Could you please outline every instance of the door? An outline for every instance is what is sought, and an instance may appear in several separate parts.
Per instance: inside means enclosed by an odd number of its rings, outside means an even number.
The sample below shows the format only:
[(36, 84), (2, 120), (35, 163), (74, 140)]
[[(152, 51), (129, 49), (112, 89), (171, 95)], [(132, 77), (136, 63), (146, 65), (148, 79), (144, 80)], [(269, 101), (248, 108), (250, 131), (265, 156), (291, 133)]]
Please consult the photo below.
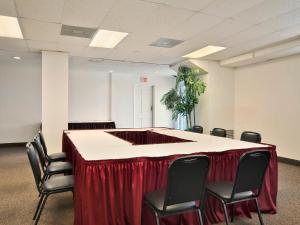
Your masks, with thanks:
[(135, 87), (134, 98), (134, 126), (135, 128), (139, 128), (152, 127), (153, 125), (153, 86), (137, 86)]

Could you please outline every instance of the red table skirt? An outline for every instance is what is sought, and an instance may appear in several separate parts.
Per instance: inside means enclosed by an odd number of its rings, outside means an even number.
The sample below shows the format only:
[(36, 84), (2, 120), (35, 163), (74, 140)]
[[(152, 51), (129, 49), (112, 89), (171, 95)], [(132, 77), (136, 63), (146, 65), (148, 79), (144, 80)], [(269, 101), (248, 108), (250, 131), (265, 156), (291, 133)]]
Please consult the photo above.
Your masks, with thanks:
[[(142, 216), (144, 225), (155, 225), (155, 219), (152, 211), (143, 204), (143, 197), (145, 193), (155, 190), (165, 188), (167, 179), (167, 172), (170, 162), (180, 155), (176, 155), (165, 157), (153, 158), (145, 157), (122, 160), (115, 160), (87, 161), (83, 159), (70, 139), (64, 133), (63, 138), (63, 150), (67, 155), (67, 159), (72, 162), (75, 178), (75, 212), (74, 225), (141, 225)], [(208, 177), (208, 181), (222, 181), (224, 180), (233, 181), (236, 171), (240, 156), (245, 152), (254, 149), (240, 150), (239, 149), (222, 152), (203, 152), (203, 154), (208, 155), (211, 161), (211, 165)], [(276, 202), (278, 183), (278, 173), (276, 147), (271, 145), (267, 148), (271, 153), (271, 158), (269, 166), (267, 170), (263, 187), (259, 200), (260, 205), (262, 212), (269, 213), (276, 213)], [(224, 216), (221, 204), (215, 199), (209, 196), (206, 198), (205, 220), (205, 224), (209, 224), (224, 221)], [(198, 225), (198, 221), (196, 213), (187, 213), (183, 215), (167, 217), (161, 219), (161, 225)], [(255, 210), (254, 202), (245, 202), (236, 204), (236, 214), (251, 217), (250, 212)]]

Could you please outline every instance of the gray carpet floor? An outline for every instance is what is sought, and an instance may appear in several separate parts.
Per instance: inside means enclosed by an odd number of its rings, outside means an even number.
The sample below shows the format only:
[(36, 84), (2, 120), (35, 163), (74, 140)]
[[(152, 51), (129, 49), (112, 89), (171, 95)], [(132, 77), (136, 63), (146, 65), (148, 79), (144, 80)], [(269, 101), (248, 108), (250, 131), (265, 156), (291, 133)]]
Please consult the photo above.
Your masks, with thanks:
[[(32, 218), (37, 202), (38, 198), (33, 177), (26, 153), (24, 148), (14, 147), (8, 148), (0, 148), (0, 225), (28, 225), (33, 224)], [(300, 225), (300, 167), (279, 163), (279, 181), (278, 204), (278, 213), (274, 215), (263, 214), (263, 218), (266, 225)], [(64, 193), (48, 197), (39, 225), (73, 225), (73, 204), (72, 193)], [(250, 225), (259, 224), (256, 213), (252, 219), (236, 217), (234, 224), (239, 225)]]

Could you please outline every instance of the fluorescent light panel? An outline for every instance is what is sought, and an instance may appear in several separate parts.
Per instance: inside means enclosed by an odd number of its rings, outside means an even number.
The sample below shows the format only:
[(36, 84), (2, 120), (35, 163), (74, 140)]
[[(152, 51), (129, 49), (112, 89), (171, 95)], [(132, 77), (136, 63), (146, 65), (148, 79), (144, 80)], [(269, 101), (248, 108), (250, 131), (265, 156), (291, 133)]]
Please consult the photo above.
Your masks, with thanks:
[(181, 57), (188, 58), (194, 59), (199, 58), (215, 53), (223, 50), (227, 48), (225, 47), (224, 47), (208, 45), (208, 46), (205, 47), (195, 51)]
[(23, 39), (23, 37), (19, 24), (18, 19), (15, 17), (4, 16), (0, 15), (0, 36), (4, 37), (15, 38)]
[(119, 32), (115, 31), (103, 30), (99, 29), (91, 42), (89, 46), (92, 47), (111, 48), (113, 48), (123, 40), (128, 34), (128, 33)]

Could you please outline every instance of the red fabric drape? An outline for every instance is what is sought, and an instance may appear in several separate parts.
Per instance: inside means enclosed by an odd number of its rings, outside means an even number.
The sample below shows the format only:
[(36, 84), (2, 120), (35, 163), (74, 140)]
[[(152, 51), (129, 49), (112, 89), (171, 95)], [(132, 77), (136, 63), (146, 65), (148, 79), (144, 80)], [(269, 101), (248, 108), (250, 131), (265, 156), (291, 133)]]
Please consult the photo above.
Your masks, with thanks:
[(76, 130), (93, 129), (115, 129), (116, 127), (115, 122), (111, 121), (107, 122), (69, 122), (68, 125), (68, 130)]
[(122, 131), (107, 131), (107, 133), (108, 133), (122, 139), (132, 143), (134, 145), (156, 144), (167, 143), (172, 143), (189, 142), (193, 142), (190, 140), (188, 140), (163, 134), (162, 134), (147, 130), (145, 131), (124, 131), (120, 130)]
[[(170, 162), (180, 155), (176, 155), (156, 158), (144, 157), (130, 159), (87, 161), (83, 159), (70, 139), (64, 133), (63, 138), (63, 152), (65, 150), (68, 160), (72, 161), (75, 178), (75, 213), (74, 225), (141, 225), (141, 220), (143, 216), (143, 224), (150, 225), (155, 225), (153, 213), (147, 207), (143, 205), (143, 195), (147, 192), (163, 188), (166, 186), (167, 172)], [(208, 178), (208, 181), (234, 180), (235, 174), (240, 156), (245, 152), (254, 149), (240, 150), (239, 149), (222, 152), (204, 152), (203, 154), (208, 155), (211, 161), (211, 165)], [(277, 157), (275, 146), (270, 145), (267, 149), (271, 152), (271, 159), (266, 174), (262, 192), (259, 198), (259, 201), (262, 211), (268, 213), (276, 213), (277, 182), (278, 178)], [(224, 221), (224, 215), (220, 203), (213, 198), (208, 196), (206, 201), (205, 220), (207, 224)], [(161, 219), (161, 225), (198, 225), (197, 216), (193, 213), (188, 213), (180, 216), (174, 216)], [(236, 214), (242, 215), (250, 217), (250, 212), (255, 210), (255, 205), (251, 202), (244, 202), (236, 205)]]

